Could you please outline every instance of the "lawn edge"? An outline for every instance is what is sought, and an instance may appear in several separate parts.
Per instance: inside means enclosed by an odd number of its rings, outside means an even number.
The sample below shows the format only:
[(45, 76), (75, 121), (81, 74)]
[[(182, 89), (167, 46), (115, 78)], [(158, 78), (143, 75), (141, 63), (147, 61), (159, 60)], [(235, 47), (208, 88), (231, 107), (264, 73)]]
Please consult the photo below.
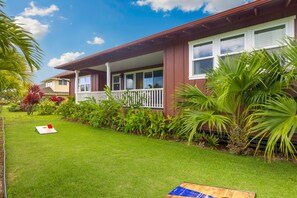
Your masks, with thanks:
[(2, 149), (0, 149), (0, 157), (1, 155), (0, 164), (1, 169), (0, 171), (0, 175), (2, 175), (0, 190), (0, 196), (6, 198), (7, 198), (6, 185), (6, 163), (5, 158), (6, 160), (5, 143), (5, 138), (4, 121), (4, 117), (0, 117), (0, 123), (1, 121), (0, 127), (1, 125), (0, 132), (0, 141), (2, 144)]

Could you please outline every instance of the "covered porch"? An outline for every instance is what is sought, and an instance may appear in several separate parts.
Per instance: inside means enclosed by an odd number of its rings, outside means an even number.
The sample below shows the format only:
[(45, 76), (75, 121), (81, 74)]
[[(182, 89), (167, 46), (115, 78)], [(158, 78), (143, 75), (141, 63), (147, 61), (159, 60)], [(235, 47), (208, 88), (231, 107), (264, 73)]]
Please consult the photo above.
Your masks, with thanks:
[(97, 101), (108, 99), (103, 89), (106, 85), (111, 89), (112, 95), (115, 99), (125, 101), (125, 104), (130, 105), (138, 105), (143, 107), (161, 109), (163, 108), (164, 95), (163, 92), (164, 77), (163, 73), (163, 51), (159, 51), (151, 53), (121, 60), (114, 62), (107, 62), (103, 64), (89, 67), (81, 70), (75, 70), (74, 86), (75, 90), (76, 102), (85, 100), (89, 98), (93, 98)]

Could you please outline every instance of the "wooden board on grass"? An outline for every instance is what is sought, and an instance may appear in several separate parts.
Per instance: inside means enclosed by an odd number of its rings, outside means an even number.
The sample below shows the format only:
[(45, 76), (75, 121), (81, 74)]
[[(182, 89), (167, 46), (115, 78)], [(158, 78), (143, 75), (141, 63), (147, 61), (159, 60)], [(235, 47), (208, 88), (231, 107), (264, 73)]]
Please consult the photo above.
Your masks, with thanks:
[(185, 182), (180, 185), (170, 192), (166, 197), (167, 198), (178, 198), (187, 197), (208, 198), (255, 198), (256, 194), (256, 193), (252, 192), (235, 190), (226, 188), (216, 187), (204, 185), (189, 183)]
[(35, 130), (40, 134), (50, 134), (58, 132), (53, 128), (49, 128), (46, 126), (36, 126)]

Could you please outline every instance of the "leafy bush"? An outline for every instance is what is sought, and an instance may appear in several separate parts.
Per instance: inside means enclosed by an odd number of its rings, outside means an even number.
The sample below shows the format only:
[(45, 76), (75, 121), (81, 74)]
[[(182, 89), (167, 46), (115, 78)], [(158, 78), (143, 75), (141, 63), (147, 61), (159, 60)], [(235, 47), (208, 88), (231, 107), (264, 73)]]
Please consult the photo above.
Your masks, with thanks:
[(58, 107), (65, 99), (65, 98), (61, 96), (53, 96), (49, 99), (56, 104)]
[(54, 114), (54, 113), (56, 110), (56, 104), (53, 102), (47, 99), (45, 100), (44, 100), (37, 105), (37, 111), (39, 115), (50, 115)]
[(61, 104), (58, 108), (56, 112), (58, 114), (62, 115), (62, 118), (66, 118), (70, 119), (70, 117), (72, 114), (76, 109), (75, 99), (72, 96), (68, 101)]
[(114, 118), (119, 118), (123, 117), (124, 114), (123, 105), (112, 96), (110, 88), (106, 88), (105, 91), (106, 94), (108, 99), (99, 101), (98, 108), (90, 114), (90, 124), (95, 127), (115, 128), (121, 130), (120, 127), (123, 124)]
[(21, 108), (19, 104), (13, 103), (8, 107), (9, 112), (17, 112), (21, 111)]
[(27, 96), (25, 98), (22, 103), (21, 107), (26, 110), (28, 115), (32, 115), (34, 111), (36, 106), (40, 101), (41, 99), (44, 95), (44, 93), (43, 93), (38, 85), (33, 85), (29, 87)]
[(135, 133), (141, 135), (146, 135), (149, 125), (149, 121), (148, 116), (149, 110), (147, 109), (130, 109), (124, 119), (125, 123), (124, 130), (125, 133)]

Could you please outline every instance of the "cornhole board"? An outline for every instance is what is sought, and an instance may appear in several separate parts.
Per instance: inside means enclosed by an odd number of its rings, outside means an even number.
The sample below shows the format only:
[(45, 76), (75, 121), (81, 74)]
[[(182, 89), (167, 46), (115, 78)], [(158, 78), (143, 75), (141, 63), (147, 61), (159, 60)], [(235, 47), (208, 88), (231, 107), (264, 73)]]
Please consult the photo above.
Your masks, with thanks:
[(254, 198), (256, 197), (256, 193), (252, 192), (235, 190), (225, 188), (202, 185), (184, 182), (169, 193), (166, 197), (167, 198), (180, 198), (185, 197), (206, 198)]
[(46, 126), (36, 126), (35, 130), (40, 134), (50, 134), (58, 132), (53, 128), (50, 129)]

